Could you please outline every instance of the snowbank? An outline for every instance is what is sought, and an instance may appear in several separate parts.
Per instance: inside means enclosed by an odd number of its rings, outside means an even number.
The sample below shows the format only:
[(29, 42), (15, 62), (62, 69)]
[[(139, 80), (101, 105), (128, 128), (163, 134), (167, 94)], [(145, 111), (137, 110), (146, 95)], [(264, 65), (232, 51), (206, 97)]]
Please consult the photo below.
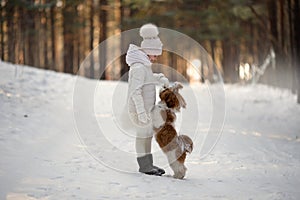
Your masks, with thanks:
[[(299, 199), (300, 171), (300, 106), (296, 104), (296, 97), (287, 91), (260, 85), (253, 86), (225, 85), (225, 109), (226, 113), (221, 138), (212, 152), (201, 160), (201, 137), (196, 137), (214, 128), (209, 125), (213, 108), (207, 87), (203, 86), (192, 86), (183, 92), (186, 99), (198, 99), (198, 109), (188, 108), (182, 116), (180, 130), (196, 138), (195, 152), (187, 158), (188, 173), (185, 180), (176, 180), (168, 176), (173, 172), (167, 167), (165, 157), (160, 152), (155, 142), (153, 142), (154, 159), (157, 165), (164, 166), (167, 172), (167, 177), (156, 177), (135, 173), (137, 167), (134, 154), (134, 137), (124, 136), (116, 126), (112, 110), (114, 91), (118, 88), (126, 88), (126, 83), (110, 82), (101, 82), (59, 73), (0, 62), (0, 199), (173, 199)], [(90, 111), (85, 103), (74, 103), (74, 86), (79, 83), (80, 87), (88, 89), (96, 84), (94, 112)], [(193, 116), (198, 116), (200, 126), (195, 133), (193, 122)], [(96, 121), (86, 120), (92, 116)], [(104, 130), (101, 135), (99, 128)], [(83, 115), (76, 115), (77, 111)], [(78, 127), (79, 120), (82, 127)], [(123, 154), (129, 156), (124, 159)]]

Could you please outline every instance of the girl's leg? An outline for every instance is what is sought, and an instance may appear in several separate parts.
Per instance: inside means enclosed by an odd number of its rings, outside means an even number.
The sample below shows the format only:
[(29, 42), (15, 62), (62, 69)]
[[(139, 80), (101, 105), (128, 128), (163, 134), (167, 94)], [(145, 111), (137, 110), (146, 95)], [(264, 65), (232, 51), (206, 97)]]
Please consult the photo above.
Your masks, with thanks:
[(136, 140), (135, 146), (136, 144), (136, 149), (137, 157), (141, 157), (151, 153), (151, 147), (152, 141), (152, 137), (144, 138), (137, 137)]
[(135, 145), (136, 145), (136, 149), (137, 157), (145, 156), (146, 155), (151, 153), (151, 149), (152, 141), (153, 134), (152, 127), (146, 127), (144, 128), (140, 127), (142, 128), (137, 128), (137, 135)]
[(140, 172), (153, 175), (159, 175), (159, 176), (165, 173), (165, 171), (164, 170), (153, 165), (153, 157), (151, 153), (152, 142), (153, 134), (152, 128), (150, 129), (138, 129), (137, 131), (136, 146), (137, 160), (140, 168), (139, 169)]

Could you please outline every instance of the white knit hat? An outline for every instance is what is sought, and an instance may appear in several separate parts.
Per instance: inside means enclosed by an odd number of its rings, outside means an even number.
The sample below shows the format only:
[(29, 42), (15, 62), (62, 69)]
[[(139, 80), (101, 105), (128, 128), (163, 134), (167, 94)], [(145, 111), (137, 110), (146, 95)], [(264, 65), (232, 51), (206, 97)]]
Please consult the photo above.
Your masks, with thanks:
[(144, 25), (140, 28), (140, 35), (143, 39), (143, 41), (141, 43), (141, 47), (147, 54), (148, 55), (161, 55), (162, 53), (162, 43), (159, 37), (158, 36), (159, 32), (157, 26), (154, 25), (149, 23)]

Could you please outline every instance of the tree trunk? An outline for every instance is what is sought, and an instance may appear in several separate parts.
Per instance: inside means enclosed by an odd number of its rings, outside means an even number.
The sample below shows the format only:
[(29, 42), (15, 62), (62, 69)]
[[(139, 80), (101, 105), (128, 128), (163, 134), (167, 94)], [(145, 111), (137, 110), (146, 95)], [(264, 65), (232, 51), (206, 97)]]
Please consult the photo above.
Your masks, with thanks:
[(211, 68), (213, 76), (213, 77), (212, 81), (215, 82), (214, 78), (217, 74), (216, 63), (216, 51), (215, 53), (216, 41), (214, 40), (210, 40), (211, 55), (212, 59), (212, 63)]
[(50, 67), (49, 68), (48, 51), (48, 14), (46, 9), (44, 9), (41, 15), (42, 19), (41, 18), (42, 23), (43, 35), (42, 34), (43, 42), (43, 53), (44, 67), (45, 69), (49, 69)]
[[(43, 68), (43, 66), (41, 64), (42, 56), (41, 58), (42, 52), (42, 45), (41, 34), (42, 30), (41, 23), (41, 17), (40, 12), (38, 8), (34, 8), (33, 13), (33, 18), (35, 26), (34, 31), (34, 42), (32, 46), (30, 47), (32, 48), (35, 55), (34, 60), (34, 66), (38, 67), (39, 68)], [(37, 3), (36, 0), (33, 0), (32, 3), (33, 7), (35, 7), (34, 5)], [(30, 13), (30, 10), (29, 11)]]
[(223, 55), (222, 66), (223, 64), (224, 74), (224, 81), (227, 83), (234, 83), (238, 81), (238, 75), (239, 57), (239, 50), (236, 44), (233, 44), (233, 42), (227, 40), (222, 42)]
[[(27, 57), (28, 65), (33, 66), (35, 66), (36, 60), (38, 56), (36, 54), (36, 50), (37, 46), (35, 38), (36, 37), (35, 22), (35, 12), (31, 10), (27, 10), (27, 17), (26, 19), (27, 23), (26, 27), (28, 28), (27, 33), (28, 40), (27, 41), (27, 47), (26, 49), (27, 53)], [(30, 5), (34, 5), (34, 0), (30, 0)]]
[(8, 54), (8, 61), (14, 63), (15, 59), (15, 41), (14, 24), (14, 15), (15, 7), (13, 2), (12, 1), (8, 1), (6, 5), (6, 9), (7, 27), (7, 36)]
[(63, 52), (64, 68), (64, 72), (73, 74), (74, 58), (74, 24), (73, 26), (74, 16), (76, 11), (76, 7), (70, 3), (66, 3), (66, 4), (63, 10), (63, 31), (64, 47)]
[(100, 27), (99, 44), (100, 42), (99, 49), (99, 53), (100, 71), (100, 80), (105, 80), (106, 78), (106, 67), (107, 61), (106, 62), (107, 55), (106, 57), (107, 51), (106, 43), (103, 43), (103, 41), (105, 41), (107, 37), (107, 0), (100, 0), (100, 12), (99, 19), (100, 23)]
[[(129, 68), (126, 62), (126, 54), (122, 54), (120, 60), (121, 58), (120, 64), (121, 62), (121, 69), (120, 74), (122, 82), (123, 81), (128, 81), (128, 74)], [(123, 44), (121, 44), (122, 47), (120, 48), (126, 48), (127, 50), (128, 46), (127, 48), (125, 47), (124, 46), (124, 42), (122, 37), (121, 39), (121, 43), (123, 43)]]
[[(128, 48), (126, 40), (127, 39), (121, 36), (121, 50), (122, 54), (120, 59), (121, 69), (120, 74), (122, 82), (123, 81), (128, 81), (128, 75), (129, 67), (126, 62), (126, 52)], [(124, 18), (129, 16), (125, 16), (125, 11), (124, 4), (122, 2), (124, 0), (119, 0), (121, 1), (121, 7), (120, 5), (121, 13), (121, 32), (125, 31), (124, 28), (125, 24), (124, 23)]]
[(295, 61), (297, 69), (297, 103), (300, 104), (300, 22), (299, 24), (300, 18), (300, 0), (295, 0), (294, 15), (294, 32), (295, 50)]
[(286, 14), (286, 0), (279, 0), (279, 10), (280, 10), (278, 19), (280, 20), (280, 37), (279, 50), (280, 48), (279, 56), (278, 65), (276, 66), (278, 70), (277, 73), (277, 78), (280, 87), (291, 89), (292, 84), (292, 80), (290, 77), (292, 76), (292, 72), (291, 68), (290, 59), (288, 55), (287, 48), (287, 42), (288, 38), (287, 36), (288, 24)]
[(50, 22), (51, 38), (51, 59), (52, 57), (51, 62), (51, 69), (56, 70), (57, 70), (56, 65), (56, 44), (55, 27), (55, 7), (53, 4), (50, 9)]
[(280, 26), (281, 32), (280, 30), (281, 36), (281, 41), (280, 45), (283, 49), (285, 45), (285, 38), (286, 40), (285, 31), (285, 14), (284, 9), (285, 5), (284, 0), (279, 0), (280, 4), (279, 3), (280, 7)]
[(1, 47), (0, 48), (1, 53), (0, 57), (1, 55), (0, 59), (3, 60), (4, 60), (4, 48), (5, 50), (4, 45), (5, 45), (4, 40), (4, 22), (3, 24), (4, 20), (3, 21), (4, 17), (4, 9), (1, 3), (0, 6), (0, 36), (1, 44), (0, 42)]
[(89, 77), (91, 78), (95, 78), (94, 67), (94, 55), (93, 51), (94, 35), (94, 7), (93, 0), (90, 0), (90, 14), (89, 18), (90, 24), (90, 41), (89, 48), (91, 52), (90, 57), (90, 72)]
[[(279, 53), (278, 42), (278, 38), (277, 19), (277, 10), (276, 1), (270, 0), (268, 2), (268, 10), (270, 29), (270, 33), (272, 36), (273, 40), (271, 40), (272, 45), (276, 56), (276, 64), (278, 64), (279, 58), (278, 60)], [(267, 73), (268, 78), (267, 82), (269, 82), (269, 84), (277, 85), (276, 79), (276, 69), (270, 68), (268, 68)]]
[(292, 71), (292, 87), (291, 89), (293, 94), (297, 94), (297, 67), (295, 61), (295, 49), (294, 44), (295, 46), (294, 37), (294, 32), (293, 17), (293, 13), (292, 4), (291, 0), (288, 0), (288, 13), (289, 31), (289, 39), (290, 37), (289, 44), (289, 49), (291, 61)]
[(27, 23), (29, 17), (28, 15), (28, 11), (24, 5), (21, 9), (22, 16), (20, 24), (20, 28), (22, 31), (22, 37), (23, 39), (22, 44), (23, 62), (24, 64), (29, 65), (29, 53), (28, 49), (29, 41), (29, 36), (30, 38), (28, 27), (27, 28), (28, 23), (28, 21)]
[(268, 9), (269, 19), (271, 38), (272, 38), (271, 42), (275, 53), (276, 58), (275, 56), (276, 65), (275, 69), (269, 68), (268, 70), (269, 74), (267, 75), (271, 74), (271, 78), (270, 83), (278, 87), (282, 87), (289, 88), (290, 82), (289, 77), (288, 79), (286, 75), (288, 72), (289, 68), (287, 60), (287, 56), (285, 52), (284, 53), (285, 43), (285, 36), (284, 9), (284, 2), (281, 0), (279, 0), (279, 3), (277, 5), (277, 1), (269, 0), (268, 3)]

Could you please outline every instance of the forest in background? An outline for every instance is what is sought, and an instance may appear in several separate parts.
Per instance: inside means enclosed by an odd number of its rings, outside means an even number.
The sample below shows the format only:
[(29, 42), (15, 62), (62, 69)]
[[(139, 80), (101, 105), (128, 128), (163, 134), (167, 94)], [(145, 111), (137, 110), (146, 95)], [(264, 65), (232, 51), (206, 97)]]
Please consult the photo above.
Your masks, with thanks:
[[(0, 0), (0, 60), (74, 74), (79, 70), (80, 65), (93, 49), (108, 38), (127, 30), (137, 28), (146, 23), (152, 22), (158, 26), (178, 31), (187, 35), (195, 40), (205, 48), (212, 58), (221, 72), (226, 83), (249, 82), (258, 82), (275, 86), (287, 88), (298, 94), (298, 103), (300, 99), (300, 0), (170, 0), (31, 0)], [(80, 74), (87, 77), (105, 80), (118, 80), (129, 71), (123, 56), (111, 63), (107, 70), (102, 73), (107, 64), (105, 59), (101, 59), (99, 63), (92, 61)], [(159, 62), (171, 67), (181, 74), (188, 80), (192, 79), (191, 75), (188, 70), (188, 62), (181, 57), (173, 53), (164, 51)], [(213, 81), (214, 68), (209, 65), (201, 65), (199, 81), (203, 82), (206, 80)], [(104, 45), (101, 55), (108, 51)], [(122, 41), (120, 41), (120, 48), (127, 48), (122, 46)], [(168, 74), (171, 80), (176, 78)]]

